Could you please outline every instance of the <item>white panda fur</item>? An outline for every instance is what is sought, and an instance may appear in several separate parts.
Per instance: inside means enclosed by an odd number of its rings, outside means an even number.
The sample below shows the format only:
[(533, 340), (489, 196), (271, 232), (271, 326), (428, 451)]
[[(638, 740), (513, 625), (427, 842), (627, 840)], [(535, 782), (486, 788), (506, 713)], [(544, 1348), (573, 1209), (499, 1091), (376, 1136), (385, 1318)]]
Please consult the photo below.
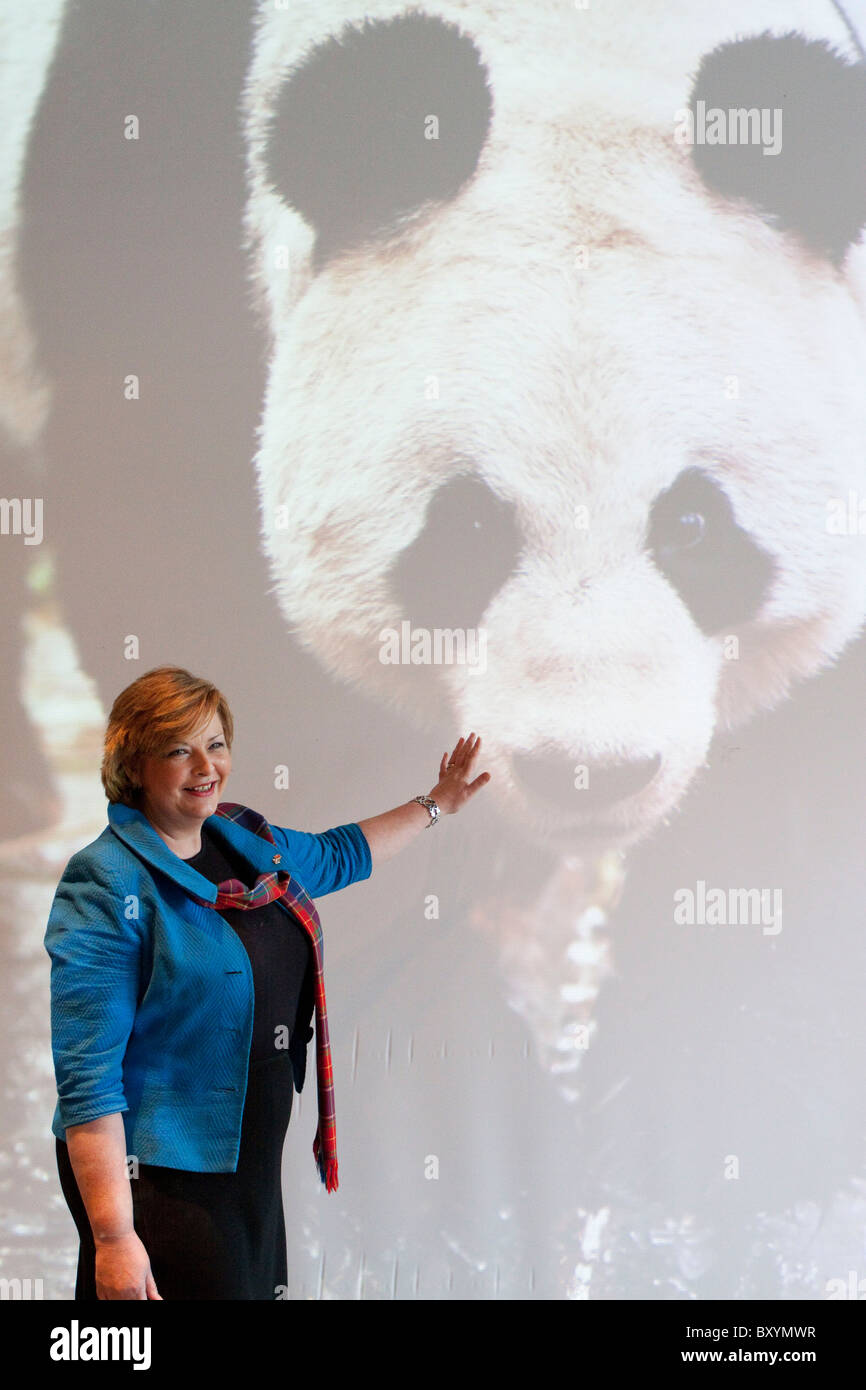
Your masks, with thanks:
[[(247, 217), (254, 281), (273, 339), (257, 459), (263, 536), (286, 621), (330, 671), (423, 719), (435, 698), (450, 703), (458, 726), (484, 729), (487, 762), (499, 781), (502, 809), (546, 839), (563, 828), (515, 784), (511, 756), (541, 747), (560, 748), (564, 765), (598, 757), (662, 757), (662, 770), (621, 817), (621, 844), (640, 839), (677, 805), (703, 761), (715, 729), (728, 729), (783, 700), (795, 683), (831, 664), (859, 630), (866, 614), (866, 567), (861, 536), (829, 537), (824, 524), (828, 499), (866, 491), (866, 249), (852, 247), (841, 273), (746, 210), (708, 196), (671, 131), (700, 56), (735, 34), (796, 28), (856, 57), (843, 20), (828, 3), (799, 4), (605, 6), (602, 10), (536, 6), (488, 12), (459, 3), (424, 9), (464, 28), (479, 48), (496, 99), (492, 127), (476, 174), (451, 204), (412, 219), (397, 245), (359, 247), (312, 274), (312, 230), (268, 182), (264, 156), (276, 95), (318, 40), (349, 22), (395, 16), (400, 6), (335, 3), (309, 10), (263, 5), (246, 94), (250, 194)], [(406, 618), (389, 593), (386, 572), (419, 531), (430, 495), (466, 459), (518, 512), (528, 544), (520, 566), (483, 617), (489, 646), (486, 674), (448, 669), (438, 696), (377, 660), (379, 631)], [(709, 451), (742, 526), (771, 552), (780, 569), (770, 599), (754, 624), (741, 632), (739, 660), (725, 660), (719, 640), (699, 633), (642, 548), (643, 527), (650, 502), (697, 452)], [(572, 517), (578, 503), (601, 519), (578, 549)], [(574, 270), (575, 247), (588, 243), (593, 270)], [(732, 374), (740, 379), (740, 400), (726, 400), (722, 382)], [(424, 400), (425, 381), (439, 378), (439, 400)]]

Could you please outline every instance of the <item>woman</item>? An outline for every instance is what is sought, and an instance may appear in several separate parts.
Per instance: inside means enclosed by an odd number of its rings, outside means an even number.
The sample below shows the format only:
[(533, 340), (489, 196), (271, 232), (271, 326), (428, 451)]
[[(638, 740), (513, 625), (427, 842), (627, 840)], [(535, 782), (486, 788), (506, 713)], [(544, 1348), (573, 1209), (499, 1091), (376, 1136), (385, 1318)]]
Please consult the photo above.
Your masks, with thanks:
[(432, 792), (370, 819), (311, 834), (273, 826), (253, 810), (224, 800), (234, 723), (225, 699), (213, 685), (177, 667), (161, 667), (142, 676), (116, 698), (108, 722), (102, 768), (109, 822), (98, 839), (71, 857), (57, 888), (44, 940), (51, 959), (52, 1042), (59, 1098), (53, 1121), (61, 1186), (80, 1235), (75, 1299), (274, 1299), (287, 1284), (286, 1248), (280, 1179), (281, 1155), (294, 1092), (303, 1086), (311, 1016), (315, 1012), (319, 1120), (312, 1148), (321, 1180), (331, 1192), (339, 1181), (319, 919), (312, 899), (360, 880), (444, 814), (453, 814), (490, 779), (488, 772), (471, 779), (482, 741), (472, 733), (442, 759)]

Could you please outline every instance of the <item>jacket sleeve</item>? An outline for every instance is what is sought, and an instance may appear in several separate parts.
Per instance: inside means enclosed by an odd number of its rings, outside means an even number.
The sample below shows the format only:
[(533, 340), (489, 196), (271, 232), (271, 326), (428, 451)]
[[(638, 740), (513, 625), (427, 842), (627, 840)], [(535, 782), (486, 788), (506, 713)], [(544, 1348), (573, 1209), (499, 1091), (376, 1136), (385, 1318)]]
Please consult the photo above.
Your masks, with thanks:
[(372, 859), (369, 845), (358, 823), (348, 823), (320, 833), (303, 832), (288, 828), (270, 827), (276, 843), (285, 849), (293, 872), (306, 892), (313, 898), (325, 895), (369, 877), (372, 870)]
[(142, 944), (138, 920), (128, 919), (125, 891), (108, 868), (79, 853), (69, 861), (55, 894), (43, 942), (51, 960), (51, 1033), (60, 1118), (64, 1128), (129, 1108), (124, 1093), (122, 1075), (124, 1055), (135, 1017), (141, 970)]

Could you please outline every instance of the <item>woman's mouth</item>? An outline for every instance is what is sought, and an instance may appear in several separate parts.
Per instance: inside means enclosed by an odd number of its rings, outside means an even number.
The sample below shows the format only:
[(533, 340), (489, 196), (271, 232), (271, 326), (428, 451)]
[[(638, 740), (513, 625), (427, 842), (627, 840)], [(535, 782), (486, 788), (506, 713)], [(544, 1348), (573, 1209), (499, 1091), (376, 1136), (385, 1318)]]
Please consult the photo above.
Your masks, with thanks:
[(201, 798), (205, 798), (211, 794), (217, 785), (216, 780), (212, 782), (198, 786), (189, 787), (184, 789), (190, 794)]

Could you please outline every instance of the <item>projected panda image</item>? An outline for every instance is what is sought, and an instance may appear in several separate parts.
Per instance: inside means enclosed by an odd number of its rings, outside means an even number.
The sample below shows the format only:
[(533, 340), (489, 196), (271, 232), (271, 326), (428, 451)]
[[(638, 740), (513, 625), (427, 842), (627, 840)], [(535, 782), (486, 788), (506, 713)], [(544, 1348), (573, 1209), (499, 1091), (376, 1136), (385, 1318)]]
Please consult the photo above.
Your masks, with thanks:
[[(55, 1), (32, 12), (4, 7), (3, 319), (4, 569), (3, 920), (20, 919), (21, 873), (45, 887), (106, 822), (98, 775), (100, 724), (116, 694), (145, 670), (172, 661), (219, 684), (236, 714), (235, 797), (280, 825), (319, 830), (426, 792), (443, 750), (469, 728), (483, 734), (486, 795), (327, 910), (328, 994), (345, 1179), (326, 1209), (306, 1179), (301, 1095), (284, 1153), (293, 1298), (789, 1299), (842, 1297), (866, 1229), (862, 851), (866, 570), (866, 10), (861, 0), (737, 0), (723, 7), (669, 0), (630, 5), (266, 3), (225, 6)], [(54, 1091), (47, 1067), (19, 1138), (43, 1167)], [(73, 1239), (60, 1209), (38, 1240), (61, 1293)], [(6, 1007), (27, 1010), (38, 1055), (48, 978), (34, 967)], [(24, 909), (36, 963), (44, 927), (41, 889)], [(22, 1216), (47, 1206), (50, 1174), (18, 1195)]]

